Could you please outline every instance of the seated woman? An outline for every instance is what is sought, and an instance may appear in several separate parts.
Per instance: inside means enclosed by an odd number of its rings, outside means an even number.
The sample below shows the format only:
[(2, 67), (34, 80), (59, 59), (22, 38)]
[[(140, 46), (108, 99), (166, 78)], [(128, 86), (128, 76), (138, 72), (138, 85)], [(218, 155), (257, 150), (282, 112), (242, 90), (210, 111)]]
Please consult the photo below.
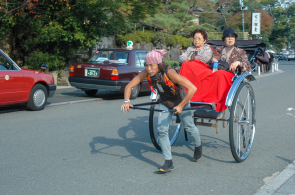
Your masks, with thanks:
[[(191, 99), (191, 101), (213, 103), (213, 102), (217, 104), (216, 109), (217, 112), (223, 111), (227, 108), (225, 105), (226, 98), (229, 90), (233, 81), (231, 80), (236, 70), (237, 66), (241, 66), (243, 71), (249, 71), (251, 66), (249, 62), (245, 51), (234, 46), (235, 40), (237, 36), (232, 29), (228, 29), (223, 32), (223, 40), (227, 46), (218, 48), (216, 54), (212, 58), (211, 62), (216, 62), (222, 57), (228, 62), (230, 67), (228, 71), (223, 70), (219, 70), (213, 73), (212, 69), (206, 64), (202, 61), (196, 59), (189, 61), (183, 63), (179, 72), (183, 76), (187, 78), (197, 87), (197, 91)], [(232, 34), (232, 31), (235, 37), (232, 39)], [(230, 35), (230, 38), (226, 37), (226, 36)], [(224, 53), (224, 56), (221, 55)]]
[(235, 73), (236, 69), (239, 65), (242, 71), (249, 72), (251, 68), (251, 65), (248, 59), (246, 52), (242, 49), (239, 48), (234, 45), (236, 40), (237, 36), (233, 29), (229, 28), (229, 29), (224, 30), (222, 39), (224, 43), (225, 41), (226, 46), (218, 47), (216, 50), (222, 60), (227, 62), (230, 66), (230, 68), (229, 68), (231, 72)]
[(208, 44), (204, 44), (207, 42), (208, 38), (207, 34), (205, 30), (201, 28), (202, 29), (196, 29), (192, 34), (194, 46), (188, 47), (185, 53), (182, 54), (179, 58), (179, 62), (180, 66), (183, 62), (186, 62), (193, 59), (197, 59), (207, 64), (211, 64), (213, 56), (213, 52), (209, 45)]

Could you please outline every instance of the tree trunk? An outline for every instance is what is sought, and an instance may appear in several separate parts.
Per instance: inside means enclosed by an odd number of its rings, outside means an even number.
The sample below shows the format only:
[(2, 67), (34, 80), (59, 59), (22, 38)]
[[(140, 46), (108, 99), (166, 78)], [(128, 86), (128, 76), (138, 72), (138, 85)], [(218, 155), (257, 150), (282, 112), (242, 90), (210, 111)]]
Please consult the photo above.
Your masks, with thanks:
[(134, 34), (136, 34), (136, 23), (134, 23)]
[(93, 48), (91, 46), (88, 51), (90, 52), (88, 52), (89, 58), (92, 56), (93, 52)]
[(143, 33), (144, 31), (144, 25), (143, 27)]

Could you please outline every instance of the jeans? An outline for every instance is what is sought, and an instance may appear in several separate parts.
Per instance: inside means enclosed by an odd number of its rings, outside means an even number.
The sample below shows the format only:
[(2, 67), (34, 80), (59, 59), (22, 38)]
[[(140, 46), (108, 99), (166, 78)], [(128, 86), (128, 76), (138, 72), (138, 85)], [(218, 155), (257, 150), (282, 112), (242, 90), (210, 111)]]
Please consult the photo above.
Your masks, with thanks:
[[(165, 160), (170, 160), (172, 159), (170, 142), (168, 135), (169, 123), (173, 115), (172, 111), (168, 113), (163, 113), (158, 115), (158, 123), (157, 127), (159, 136), (159, 141), (162, 151)], [(189, 133), (192, 136), (193, 140), (193, 144), (196, 148), (197, 147), (201, 145), (201, 141), (198, 128), (194, 125), (192, 112), (193, 111), (190, 110), (186, 111), (182, 111), (182, 113), (178, 114), (185, 131)], [(159, 106), (159, 110), (167, 110), (168, 108), (162, 104), (160, 102)], [(189, 106), (189, 104), (187, 104), (184, 108)]]

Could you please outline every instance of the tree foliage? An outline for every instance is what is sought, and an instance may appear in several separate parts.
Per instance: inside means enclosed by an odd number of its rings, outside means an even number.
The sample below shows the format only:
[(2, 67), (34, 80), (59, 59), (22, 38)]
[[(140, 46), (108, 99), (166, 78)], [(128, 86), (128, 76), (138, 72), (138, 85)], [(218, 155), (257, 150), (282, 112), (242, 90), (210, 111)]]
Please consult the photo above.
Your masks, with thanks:
[[(224, 29), (230, 27), (238, 32), (242, 32), (242, 11), (238, 0), (140, 0), (0, 0), (0, 39), (9, 37), (12, 44), (11, 56), (15, 59), (21, 60), (23, 65), (38, 68), (39, 63), (48, 63), (51, 70), (59, 69), (78, 50), (91, 48), (94, 43), (98, 41), (101, 36), (113, 35), (119, 33), (119, 42), (125, 41), (124, 34), (128, 35), (134, 42), (147, 41), (157, 42), (161, 41), (171, 45), (176, 44), (187, 45), (189, 41), (185, 41), (181, 36), (187, 36), (197, 28), (204, 28), (209, 33), (209, 39), (219, 39)], [(262, 35), (256, 38), (262, 37), (264, 42), (277, 48), (285, 47), (289, 41), (293, 46), (295, 42), (295, 2), (287, 0), (244, 0), (244, 4), (248, 9), (244, 14), (245, 33), (250, 31), (251, 12), (258, 11), (262, 13)], [(199, 24), (193, 23), (195, 19), (199, 19)]]
[[(153, 7), (157, 6), (158, 1), (124, 0), (126, 1), (112, 0), (45, 0), (15, 1), (11, 0), (7, 5), (1, 0), (2, 13), (1, 28), (2, 38), (6, 36), (10, 32), (12, 35), (13, 46), (11, 54), (13, 58), (21, 59), (23, 65), (30, 67), (37, 68), (43, 59), (42, 63), (47, 63), (50, 69), (54, 70), (58, 69), (64, 65), (67, 59), (69, 59), (77, 50), (90, 48), (94, 43), (98, 41), (100, 36), (114, 35), (114, 32), (124, 28), (124, 20), (121, 18), (127, 18), (130, 20), (136, 19), (141, 20), (145, 18), (147, 13), (152, 12)], [(11, 9), (10, 5), (14, 5), (16, 9)], [(5, 15), (6, 11), (10, 10), (9, 14)], [(148, 11), (144, 10), (148, 6)]]

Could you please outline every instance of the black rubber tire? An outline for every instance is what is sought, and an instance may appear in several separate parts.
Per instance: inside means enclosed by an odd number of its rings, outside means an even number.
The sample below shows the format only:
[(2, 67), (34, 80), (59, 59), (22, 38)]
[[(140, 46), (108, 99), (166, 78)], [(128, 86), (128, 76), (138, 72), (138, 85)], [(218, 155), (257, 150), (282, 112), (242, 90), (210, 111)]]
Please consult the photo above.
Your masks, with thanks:
[[(157, 116), (153, 116), (155, 115), (155, 111), (151, 110), (149, 116), (149, 129), (151, 140), (154, 146), (159, 150), (161, 150), (161, 147), (158, 141), (157, 136), (158, 138), (157, 131), (155, 128), (157, 122), (158, 121), (153, 119)], [(180, 129), (179, 130), (172, 133), (173, 135), (171, 136), (173, 137), (169, 136), (169, 131), (168, 134), (170, 141), (170, 145), (172, 146), (175, 142), (180, 133)], [(155, 105), (151, 105), (151, 108), (159, 109), (154, 107), (156, 106)], [(175, 120), (175, 116), (174, 115), (170, 121)], [(181, 127), (181, 121), (179, 124), (179, 128), (182, 128)], [(171, 137), (171, 140), (170, 138)]]
[(29, 99), (26, 105), (30, 110), (37, 111), (44, 109), (45, 106), (47, 101), (48, 93), (48, 92), (45, 86), (41, 84), (37, 84), (32, 88)]
[(138, 97), (140, 90), (140, 85), (135, 86), (134, 88), (132, 88), (131, 92), (130, 99), (136, 99)]
[(84, 90), (85, 93), (90, 97), (94, 97), (96, 94), (98, 90)]
[[(239, 163), (244, 161), (248, 156), (252, 147), (254, 139), (256, 122), (255, 115), (256, 106), (255, 105), (255, 98), (253, 89), (249, 83), (245, 82), (240, 84), (237, 90), (230, 109), (229, 137), (231, 151), (234, 158)], [(247, 97), (244, 101), (243, 94), (247, 92)], [(241, 114), (238, 110), (242, 110)], [(237, 137), (234, 137), (236, 133)]]

